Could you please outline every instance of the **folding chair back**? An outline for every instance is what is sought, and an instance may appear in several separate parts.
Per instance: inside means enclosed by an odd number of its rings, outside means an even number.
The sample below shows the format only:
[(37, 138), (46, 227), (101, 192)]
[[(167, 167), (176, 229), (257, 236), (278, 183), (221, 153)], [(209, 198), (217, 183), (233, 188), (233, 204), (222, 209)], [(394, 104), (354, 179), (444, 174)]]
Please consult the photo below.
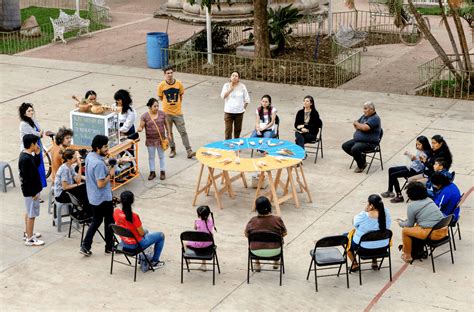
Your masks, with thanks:
[[(361, 260), (372, 260), (382, 258), (380, 263), (378, 269), (379, 270), (387, 267), (382, 267), (383, 260), (388, 257), (389, 263), (389, 267), (390, 281), (392, 281), (391, 257), (390, 248), (390, 240), (393, 234), (391, 230), (385, 229), (387, 230), (381, 230), (369, 232), (363, 235), (360, 240), (359, 244), (359, 248), (357, 249), (356, 254), (358, 256), (359, 268), (359, 277), (360, 285), (362, 285), (362, 270), (361, 266), (362, 264)], [(378, 248), (369, 248), (363, 247), (363, 243), (368, 242), (381, 241), (386, 240), (388, 241), (386, 245)]]
[(115, 234), (121, 237), (131, 238), (134, 239), (136, 245), (137, 244), (139, 243), (135, 236), (130, 230), (115, 224), (111, 224), (110, 226), (114, 234)]
[(438, 230), (443, 228), (448, 227), (453, 217), (453, 215), (448, 215), (437, 223), (437, 224), (434, 225), (429, 234), (427, 238), (427, 240), (431, 240), (431, 236), (433, 231)]
[(273, 243), (278, 243), (280, 248), (281, 246), (282, 248), (282, 239), (281, 235), (273, 232), (265, 231), (256, 231), (249, 234), (248, 237), (249, 247), (251, 242)]
[[(448, 227), (447, 236), (437, 240), (433, 240), (431, 237), (433, 232), (440, 229), (447, 228), (450, 224), (453, 218), (453, 215), (449, 215), (444, 218), (434, 225), (426, 239), (424, 241), (425, 246), (429, 247), (430, 251), (429, 252), (429, 256), (431, 257), (432, 263), (433, 273), (435, 273), (434, 259), (450, 251), (452, 263), (454, 264), (454, 258), (452, 249), (451, 238), (449, 229)], [(446, 251), (440, 254), (435, 257), (433, 255), (434, 250), (439, 247), (448, 243), (450, 248), (449, 251)]]
[(184, 249), (184, 241), (205, 242), (212, 242), (212, 245), (214, 245), (214, 240), (213, 235), (212, 235), (208, 233), (196, 231), (186, 231), (181, 233), (180, 238), (183, 247)]
[[(279, 266), (280, 276), (280, 287), (282, 284), (282, 274), (284, 274), (283, 242), (283, 239), (281, 235), (273, 232), (265, 231), (257, 231), (249, 233), (248, 238), (248, 258), (247, 279), (247, 283), (249, 283), (250, 275), (250, 271), (253, 271), (253, 260), (281, 261), (278, 263), (273, 264)], [(278, 255), (272, 256), (267, 257), (255, 255), (250, 248), (252, 242), (269, 243), (277, 243), (277, 248), (281, 249)], [(270, 264), (270, 261), (265, 263)]]
[(339, 235), (337, 236), (333, 236), (325, 237), (317, 241), (315, 245), (315, 250), (316, 248), (325, 247), (335, 247), (340, 246), (344, 247), (347, 246), (348, 242), (348, 237), (345, 235)]

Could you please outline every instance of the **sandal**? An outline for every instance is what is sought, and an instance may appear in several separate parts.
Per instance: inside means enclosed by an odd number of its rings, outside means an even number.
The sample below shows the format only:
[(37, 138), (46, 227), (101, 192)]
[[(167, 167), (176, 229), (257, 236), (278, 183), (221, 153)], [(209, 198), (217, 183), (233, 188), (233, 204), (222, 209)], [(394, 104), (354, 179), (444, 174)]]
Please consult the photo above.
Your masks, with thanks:
[(259, 263), (255, 263), (254, 268), (255, 271), (257, 272), (261, 272), (261, 265)]
[(402, 260), (407, 263), (410, 263), (414, 260), (410, 257), (406, 256), (406, 254), (402, 254), (401, 257)]
[(379, 266), (378, 267), (377, 261), (373, 262), (372, 261), (371, 268), (374, 270), (378, 270)]
[(359, 269), (359, 265), (355, 265), (353, 263), (350, 269), (350, 272), (358, 272), (360, 268)]

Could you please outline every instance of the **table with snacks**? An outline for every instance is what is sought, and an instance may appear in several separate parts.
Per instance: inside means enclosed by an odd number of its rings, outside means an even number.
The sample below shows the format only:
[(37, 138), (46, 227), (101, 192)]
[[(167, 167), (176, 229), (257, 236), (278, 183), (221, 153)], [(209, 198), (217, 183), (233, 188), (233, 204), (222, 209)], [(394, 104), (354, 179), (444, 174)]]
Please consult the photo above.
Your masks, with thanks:
[[(225, 193), (231, 198), (235, 198), (232, 184), (242, 180), (243, 187), (247, 188), (245, 173), (258, 172), (258, 181), (255, 199), (260, 196), (268, 196), (271, 200), (277, 214), (281, 215), (280, 205), (292, 198), (297, 208), (301, 207), (296, 188), (299, 187), (299, 193), (305, 193), (310, 203), (312, 200), (303, 170), (302, 161), (305, 155), (305, 151), (297, 145), (291, 142), (279, 139), (257, 138), (240, 138), (210, 143), (202, 147), (197, 151), (196, 156), (201, 163), (193, 204), (196, 205), (198, 196), (203, 193), (207, 195), (213, 190), (219, 209), (223, 208), (221, 195)], [(243, 150), (252, 150), (256, 157), (243, 156)], [(205, 167), (208, 175), (202, 186)], [(264, 191), (264, 185), (268, 180), (269, 191)], [(238, 172), (232, 177), (229, 172)], [(282, 175), (286, 170), (286, 177)]]

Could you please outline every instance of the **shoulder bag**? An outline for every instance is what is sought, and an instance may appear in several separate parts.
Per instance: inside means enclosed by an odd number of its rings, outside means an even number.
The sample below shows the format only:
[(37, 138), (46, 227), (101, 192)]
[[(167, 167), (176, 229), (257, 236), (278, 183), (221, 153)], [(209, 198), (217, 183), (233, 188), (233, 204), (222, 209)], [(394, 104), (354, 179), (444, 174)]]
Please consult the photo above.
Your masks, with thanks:
[[(160, 137), (160, 144), (163, 151), (166, 151), (169, 147), (169, 141), (167, 138), (163, 138), (160, 130), (156, 123), (153, 119), (150, 113), (148, 111), (148, 114), (150, 118), (153, 122), (157, 130)], [(159, 117), (159, 111), (158, 113), (158, 119)]]

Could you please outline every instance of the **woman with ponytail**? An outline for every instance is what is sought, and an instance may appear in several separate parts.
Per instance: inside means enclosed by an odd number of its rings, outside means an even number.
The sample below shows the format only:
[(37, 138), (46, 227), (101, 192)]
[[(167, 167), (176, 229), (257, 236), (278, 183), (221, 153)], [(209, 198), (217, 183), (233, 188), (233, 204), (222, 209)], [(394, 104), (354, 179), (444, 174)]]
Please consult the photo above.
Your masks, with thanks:
[[(213, 235), (213, 230), (216, 230), (213, 214), (209, 206), (201, 206), (197, 208), (197, 213), (198, 219), (195, 220), (194, 225), (194, 230), (201, 232), (208, 233)], [(194, 248), (206, 248), (212, 245), (212, 241), (206, 242), (200, 242), (188, 241), (186, 244), (187, 247)], [(200, 268), (201, 271), (206, 271), (206, 262), (204, 259)]]
[(148, 248), (149, 246), (154, 245), (154, 253), (151, 262), (154, 270), (162, 267), (166, 264), (162, 261), (160, 261), (160, 256), (164, 245), (165, 235), (161, 232), (155, 232), (151, 233), (143, 229), (141, 221), (138, 215), (132, 211), (132, 206), (134, 202), (134, 194), (130, 191), (125, 191), (121, 193), (120, 198), (122, 209), (117, 208), (114, 212), (114, 218), (116, 225), (123, 227), (129, 230), (134, 234), (136, 241), (133, 239), (125, 237), (121, 237), (123, 247), (132, 250), (137, 248), (136, 242), (144, 249)]
[[(351, 231), (352, 237), (348, 252), (348, 256), (352, 262), (351, 272), (359, 270), (359, 265), (354, 256), (354, 252), (358, 249), (361, 237), (368, 232), (390, 229), (391, 219), (388, 209), (384, 208), (384, 205), (382, 199), (379, 195), (373, 194), (368, 197), (368, 202), (365, 209), (354, 217), (353, 223), (355, 229)], [(384, 240), (379, 241), (366, 242), (362, 247), (370, 249), (380, 248), (387, 245), (388, 241)], [(378, 269), (377, 261), (374, 258), (372, 265), (372, 269)]]

